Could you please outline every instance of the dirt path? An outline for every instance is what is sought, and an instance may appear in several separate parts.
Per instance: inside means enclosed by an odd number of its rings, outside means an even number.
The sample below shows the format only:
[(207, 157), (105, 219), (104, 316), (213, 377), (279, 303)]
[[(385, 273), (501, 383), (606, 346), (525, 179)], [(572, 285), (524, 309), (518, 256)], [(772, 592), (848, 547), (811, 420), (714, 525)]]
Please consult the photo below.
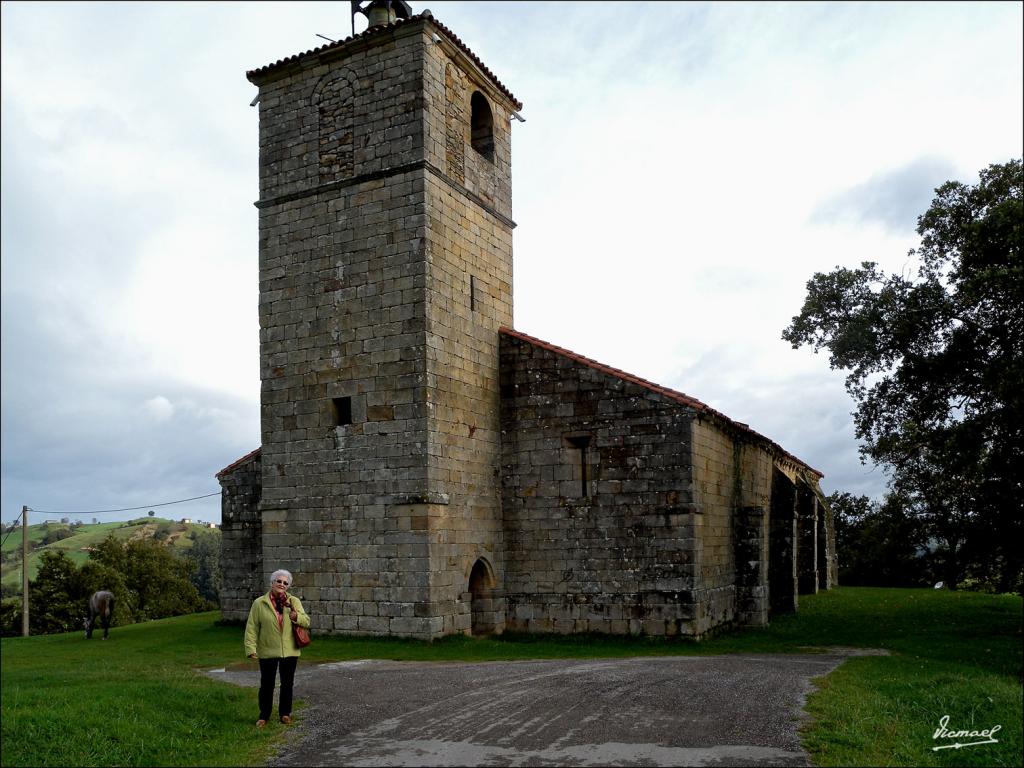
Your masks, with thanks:
[[(603, 766), (810, 765), (797, 737), (805, 696), (814, 688), (810, 680), (834, 670), (849, 654), (843, 653), (804, 655), (745, 655), (473, 663), (430, 663), (363, 661), (314, 665), (300, 662), (295, 695), (308, 702), (282, 751), (270, 764), (284, 766)], [(218, 671), (209, 675), (241, 685), (258, 686), (257, 671)]]

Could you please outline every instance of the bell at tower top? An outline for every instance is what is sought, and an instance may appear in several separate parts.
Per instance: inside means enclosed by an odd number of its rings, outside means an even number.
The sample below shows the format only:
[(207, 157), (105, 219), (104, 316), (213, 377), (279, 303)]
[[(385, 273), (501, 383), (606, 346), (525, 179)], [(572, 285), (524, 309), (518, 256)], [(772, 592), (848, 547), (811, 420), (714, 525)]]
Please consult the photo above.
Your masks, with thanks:
[(406, 20), (412, 16), (412, 10), (409, 4), (403, 0), (372, 0), (364, 6), (362, 0), (351, 0), (353, 23), (353, 35), (354, 33), (354, 18), (356, 13), (362, 13), (368, 18), (368, 28), (391, 24), (400, 19)]

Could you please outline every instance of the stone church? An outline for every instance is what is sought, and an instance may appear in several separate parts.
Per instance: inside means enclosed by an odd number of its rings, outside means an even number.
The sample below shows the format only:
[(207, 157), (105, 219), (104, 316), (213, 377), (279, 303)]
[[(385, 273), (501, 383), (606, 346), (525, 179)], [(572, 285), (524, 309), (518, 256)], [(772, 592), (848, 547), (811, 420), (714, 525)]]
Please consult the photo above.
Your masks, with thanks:
[(275, 568), (290, 570), (317, 632), (435, 638), (453, 633), (562, 632), (701, 636), (717, 626), (766, 624), (773, 614), (796, 610), (799, 595), (834, 586), (837, 571), (831, 515), (818, 484), (822, 474), (769, 439), (686, 394), (644, 380), (513, 329), (511, 131), (522, 105), (480, 58), (428, 11), (412, 15), (405, 3), (374, 1), (367, 31), (246, 73), (259, 90), (259, 279), (261, 447), (222, 470), (223, 617), (241, 620)]

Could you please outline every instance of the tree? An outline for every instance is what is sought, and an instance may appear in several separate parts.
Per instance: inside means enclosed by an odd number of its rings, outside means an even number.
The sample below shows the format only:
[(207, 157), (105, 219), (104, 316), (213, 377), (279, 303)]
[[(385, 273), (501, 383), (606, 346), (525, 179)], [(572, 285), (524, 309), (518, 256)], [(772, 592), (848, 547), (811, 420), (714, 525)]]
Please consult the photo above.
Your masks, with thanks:
[(847, 371), (846, 387), (856, 403), (854, 418), (863, 458), (886, 465), (892, 472), (892, 487), (942, 543), (946, 581), (955, 586), (969, 571), (984, 566), (1003, 591), (1019, 586), (1024, 565), (1018, 543), (1024, 530), (1024, 268), (1020, 249), (1024, 224), (1024, 175), (1020, 159), (983, 169), (975, 187), (952, 181), (940, 186), (929, 209), (918, 220), (920, 247), (909, 252), (919, 263), (916, 277), (883, 273), (873, 261), (812, 276), (802, 310), (782, 334), (795, 348), (804, 345), (829, 349), (831, 368)]
[[(79, 568), (62, 549), (46, 549), (41, 554), (37, 576), (29, 585), (31, 631), (38, 634), (74, 631), (82, 628), (82, 622), (88, 611), (88, 599), (97, 590), (110, 590), (115, 596), (114, 624), (118, 625), (206, 610), (212, 606), (200, 596), (191, 580), (195, 565), (174, 555), (170, 549), (150, 539), (122, 542), (110, 535), (90, 553), (90, 559)], [(0, 634), (20, 634), (20, 599), (4, 599), (0, 607)]]
[(112, 591), (115, 596), (114, 626), (130, 623), (134, 620), (135, 595), (126, 587), (124, 577), (114, 569), (91, 560), (78, 567), (63, 550), (43, 550), (37, 576), (30, 584), (29, 592), (31, 629), (33, 633), (45, 634), (80, 630), (88, 613), (88, 598), (98, 590)]
[(833, 514), (836, 536), (836, 548), (839, 555), (839, 584), (851, 586), (890, 586), (903, 587), (926, 586), (934, 582), (931, 559), (928, 552), (928, 537), (924, 526), (911, 511), (912, 507), (896, 494), (889, 494), (882, 504), (871, 502), (868, 497), (835, 492), (828, 499)]
[(123, 543), (110, 535), (95, 548), (91, 555), (93, 560), (122, 574), (127, 589), (134, 593), (135, 618), (140, 621), (178, 615), (206, 609), (207, 605), (200, 596), (190, 580), (192, 564), (175, 556), (167, 547), (151, 539), (138, 539)]
[(195, 565), (192, 575), (192, 581), (203, 598), (214, 603), (219, 603), (219, 593), (221, 585), (221, 570), (220, 566), (221, 536), (220, 532), (216, 530), (209, 530), (197, 529), (192, 534), (193, 544), (191, 548), (186, 551), (184, 556), (193, 561)]
[(40, 555), (40, 563), (35, 580), (30, 583), (29, 598), (30, 631), (43, 634), (70, 631), (81, 628), (85, 603), (76, 578), (77, 567), (63, 550), (44, 550)]

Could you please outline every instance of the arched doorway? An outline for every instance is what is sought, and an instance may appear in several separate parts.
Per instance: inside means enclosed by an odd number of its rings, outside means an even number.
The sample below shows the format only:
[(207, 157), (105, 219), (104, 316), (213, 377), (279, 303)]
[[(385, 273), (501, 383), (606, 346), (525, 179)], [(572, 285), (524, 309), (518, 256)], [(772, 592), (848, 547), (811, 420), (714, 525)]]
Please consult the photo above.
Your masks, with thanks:
[(770, 617), (797, 610), (797, 552), (796, 485), (776, 467), (773, 472), (769, 518), (769, 569), (768, 576)]
[(497, 597), (495, 593), (496, 582), (490, 565), (485, 558), (478, 558), (472, 567), (469, 578), (469, 591), (471, 595), (471, 631), (473, 635), (483, 635), (501, 632), (504, 627), (504, 600)]

